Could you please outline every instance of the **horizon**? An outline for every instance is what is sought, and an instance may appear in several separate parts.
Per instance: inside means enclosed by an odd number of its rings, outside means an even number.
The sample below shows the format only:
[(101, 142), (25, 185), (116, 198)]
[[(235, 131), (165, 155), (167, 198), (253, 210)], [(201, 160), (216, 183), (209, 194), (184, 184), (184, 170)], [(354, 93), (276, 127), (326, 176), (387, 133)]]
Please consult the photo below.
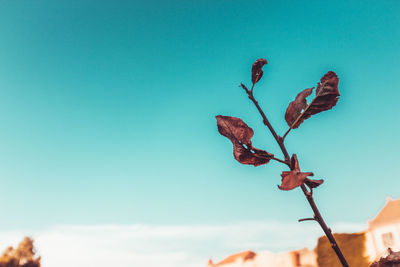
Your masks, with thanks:
[[(318, 225), (310, 223), (306, 224), (295, 222), (290, 223), (259, 221), (226, 224), (172, 225), (69, 225), (53, 227), (39, 231), (29, 231), (30, 237), (34, 239), (34, 244), (38, 255), (42, 257), (42, 266), (51, 266), (66, 267), (76, 263), (80, 266), (104, 266), (112, 264), (127, 266), (158, 266), (162, 265), (166, 267), (197, 267), (206, 266), (208, 259), (218, 262), (231, 255), (244, 251), (251, 250), (257, 253), (270, 252), (277, 254), (307, 248), (312, 250), (316, 247), (318, 238), (324, 234)], [(7, 247), (11, 245), (16, 247), (25, 231), (20, 231), (14, 232), (0, 232), (0, 246)], [(355, 224), (339, 223), (332, 226), (340, 232), (358, 232), (366, 230), (366, 224)], [(72, 253), (75, 257), (66, 257)], [(303, 244), (299, 248), (298, 244)]]

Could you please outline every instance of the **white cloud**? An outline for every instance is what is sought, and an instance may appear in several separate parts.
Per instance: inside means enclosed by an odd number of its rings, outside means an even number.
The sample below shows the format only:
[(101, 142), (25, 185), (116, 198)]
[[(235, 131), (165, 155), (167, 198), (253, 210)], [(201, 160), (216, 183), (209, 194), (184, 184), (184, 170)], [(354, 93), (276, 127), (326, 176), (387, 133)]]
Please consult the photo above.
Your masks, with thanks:
[[(9, 245), (15, 245), (26, 235), (32, 236), (39, 253), (42, 257), (43, 267), (135, 267), (204, 267), (210, 257), (217, 262), (230, 254), (245, 250), (281, 252), (306, 247), (313, 248), (319, 235), (323, 234), (318, 225), (312, 222), (298, 223), (264, 222), (249, 222), (224, 225), (108, 225), (60, 226), (37, 232), (18, 231), (14, 232), (0, 232), (0, 246), (4, 248)], [(340, 232), (348, 231), (355, 232), (365, 229), (363, 224), (337, 224)]]

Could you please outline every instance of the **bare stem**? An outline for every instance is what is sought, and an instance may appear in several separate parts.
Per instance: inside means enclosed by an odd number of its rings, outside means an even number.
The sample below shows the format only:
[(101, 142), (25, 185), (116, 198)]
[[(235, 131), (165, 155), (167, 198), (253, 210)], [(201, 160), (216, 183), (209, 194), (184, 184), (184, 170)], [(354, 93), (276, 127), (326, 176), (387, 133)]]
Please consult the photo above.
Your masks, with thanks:
[(290, 165), (290, 157), (283, 143), (283, 141), (282, 137), (278, 136), (267, 118), (265, 114), (259, 105), (257, 100), (254, 98), (252, 90), (253, 90), (254, 84), (253, 85), (251, 90), (248, 90), (246, 86), (242, 83), (241, 86), (246, 92), (249, 98), (254, 104), (262, 117), (264, 125), (266, 125), (274, 137), (280, 147), (283, 154), (285, 158), (285, 162), (289, 167)]
[(314, 201), (312, 194), (309, 193), (303, 183), (302, 187), (301, 188), (309, 203), (314, 213), (315, 222), (316, 221), (317, 221), (324, 232), (328, 239), (331, 244), (332, 249), (334, 250), (341, 263), (343, 267), (347, 267), (349, 266), (337, 243), (332, 233), (331, 229), (327, 226)]
[(317, 219), (313, 218), (303, 218), (305, 219), (301, 219), (297, 220), (300, 222), (307, 221), (314, 221)]
[[(314, 219), (305, 219), (308, 220), (313, 220), (317, 221), (327, 237), (331, 244), (331, 245), (340, 261), (343, 267), (347, 267), (349, 266), (344, 257), (330, 229), (326, 224), (321, 215), (314, 201), (313, 197), (312, 190), (308, 191), (305, 185), (303, 184), (300, 186), (304, 194), (314, 213)], [(262, 117), (264, 123), (268, 128), (274, 137), (280, 148), (285, 158), (285, 161), (277, 160), (288, 165), (292, 171), (295, 167), (291, 165), (290, 158), (289, 154), (284, 144), (284, 139), (290, 131), (294, 125), (298, 122), (304, 113), (304, 112), (300, 115), (285, 134), (283, 138), (277, 135), (274, 129), (268, 120), (265, 114), (254, 97), (253, 93), (254, 83), (250, 91), (244, 84), (239, 85), (245, 90), (249, 98), (254, 104)], [(304, 110), (306, 111), (308, 107)]]
[(274, 157), (270, 159), (280, 162), (284, 164), (287, 164), (287, 162), (283, 160), (282, 160)]

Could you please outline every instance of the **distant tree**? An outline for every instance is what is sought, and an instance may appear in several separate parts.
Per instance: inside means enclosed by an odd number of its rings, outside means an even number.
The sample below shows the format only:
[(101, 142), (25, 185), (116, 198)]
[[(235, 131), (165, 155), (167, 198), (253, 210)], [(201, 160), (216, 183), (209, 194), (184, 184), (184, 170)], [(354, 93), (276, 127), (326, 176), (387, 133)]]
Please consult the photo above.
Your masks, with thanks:
[(30, 237), (25, 237), (19, 244), (17, 248), (9, 247), (4, 251), (0, 258), (0, 267), (39, 267), (41, 266), (40, 262), (41, 258), (35, 255), (36, 252), (33, 245), (33, 241)]

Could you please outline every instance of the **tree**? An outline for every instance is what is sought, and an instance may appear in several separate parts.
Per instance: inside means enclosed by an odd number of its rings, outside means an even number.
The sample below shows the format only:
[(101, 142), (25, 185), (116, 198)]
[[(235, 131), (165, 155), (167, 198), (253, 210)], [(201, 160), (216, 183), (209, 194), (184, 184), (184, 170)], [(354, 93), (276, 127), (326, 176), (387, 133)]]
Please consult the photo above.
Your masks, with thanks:
[(41, 267), (40, 262), (41, 258), (35, 255), (36, 252), (33, 245), (33, 241), (30, 237), (25, 237), (19, 244), (17, 248), (9, 247), (4, 251), (0, 258), (0, 267)]

